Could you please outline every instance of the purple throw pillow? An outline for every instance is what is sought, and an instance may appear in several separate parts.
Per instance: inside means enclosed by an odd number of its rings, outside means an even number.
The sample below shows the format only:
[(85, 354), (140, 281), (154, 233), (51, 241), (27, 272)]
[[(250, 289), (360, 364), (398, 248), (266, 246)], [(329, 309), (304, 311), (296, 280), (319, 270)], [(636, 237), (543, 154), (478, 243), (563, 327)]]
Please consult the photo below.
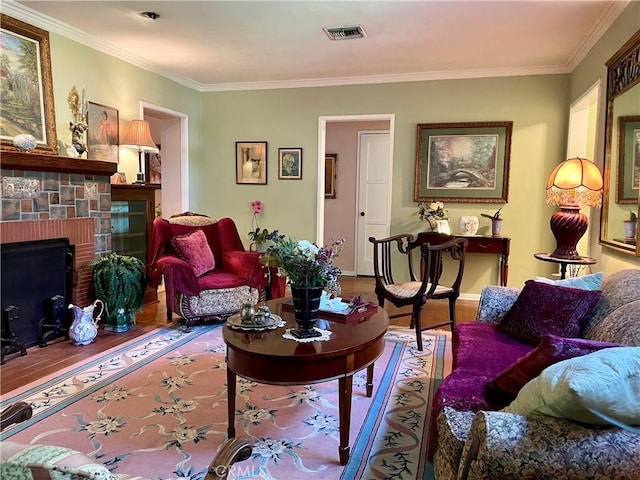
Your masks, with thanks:
[(531, 345), (536, 346), (544, 335), (551, 334), (563, 337), (575, 337), (579, 335), (582, 323), (588, 319), (597, 303), (602, 292), (598, 290), (593, 291), (546, 284), (528, 280), (511, 309), (505, 315), (495, 329), (501, 332)]
[(172, 244), (178, 255), (192, 267), (196, 276), (199, 277), (215, 268), (215, 260), (211, 249), (207, 241), (206, 235), (201, 229), (197, 229), (185, 235), (177, 236), (172, 239)]
[(542, 337), (538, 346), (522, 357), (496, 376), (489, 384), (490, 387), (515, 397), (523, 386), (542, 372), (547, 367), (563, 360), (586, 355), (605, 348), (618, 347), (623, 346), (615, 343), (603, 342), (577, 338), (565, 338), (550, 334)]

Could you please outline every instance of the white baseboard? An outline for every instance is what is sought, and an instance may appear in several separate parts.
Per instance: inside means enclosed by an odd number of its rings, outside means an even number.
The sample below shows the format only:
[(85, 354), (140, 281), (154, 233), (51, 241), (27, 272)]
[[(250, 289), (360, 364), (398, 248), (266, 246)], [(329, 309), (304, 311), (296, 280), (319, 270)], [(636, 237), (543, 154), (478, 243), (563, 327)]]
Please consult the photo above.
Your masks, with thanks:
[(480, 294), (466, 293), (461, 293), (459, 297), (460, 300), (466, 300), (475, 301), (479, 301), (480, 299)]

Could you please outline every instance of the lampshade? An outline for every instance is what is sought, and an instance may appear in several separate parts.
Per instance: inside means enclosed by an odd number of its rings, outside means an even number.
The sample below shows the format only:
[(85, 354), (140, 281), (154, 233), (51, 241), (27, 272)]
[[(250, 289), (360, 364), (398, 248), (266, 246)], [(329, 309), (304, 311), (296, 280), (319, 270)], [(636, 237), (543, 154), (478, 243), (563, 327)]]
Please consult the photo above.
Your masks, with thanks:
[(132, 120), (128, 131), (121, 145), (123, 147), (134, 149), (138, 151), (139, 169), (136, 183), (145, 183), (145, 175), (142, 171), (142, 152), (157, 153), (160, 151), (151, 138), (149, 123), (144, 120)]
[(553, 214), (550, 220), (550, 226), (556, 240), (557, 247), (550, 256), (563, 259), (580, 259), (576, 245), (588, 228), (588, 218), (580, 212), (581, 206), (589, 206), (600, 207), (602, 202), (603, 180), (600, 170), (594, 163), (587, 159), (576, 157), (567, 160), (555, 167), (548, 179), (546, 190), (546, 204), (551, 205), (560, 205), (560, 211)]
[(600, 207), (602, 202), (603, 178), (599, 169), (594, 163), (587, 159), (576, 157), (567, 160), (558, 165), (552, 172), (548, 180), (546, 190), (546, 205), (575, 205)]
[(158, 153), (159, 149), (155, 144), (151, 136), (149, 124), (146, 120), (132, 120), (128, 131), (124, 139), (121, 144), (122, 147), (131, 148), (141, 152), (147, 152)]

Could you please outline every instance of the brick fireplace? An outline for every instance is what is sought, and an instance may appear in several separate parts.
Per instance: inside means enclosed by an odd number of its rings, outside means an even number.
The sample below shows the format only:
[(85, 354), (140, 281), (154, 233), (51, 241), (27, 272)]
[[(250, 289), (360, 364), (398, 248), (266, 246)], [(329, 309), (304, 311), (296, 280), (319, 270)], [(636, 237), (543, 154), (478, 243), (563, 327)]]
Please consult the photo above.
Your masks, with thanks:
[(90, 275), (77, 275), (86, 263), (96, 257), (111, 251), (111, 198), (110, 177), (116, 170), (117, 165), (113, 163), (36, 154), (2, 151), (0, 155), (2, 190), (2, 207), (0, 221), (0, 244), (60, 238), (69, 238), (70, 244), (75, 246), (74, 269), (74, 283), (72, 291), (73, 304), (84, 305), (89, 303)]

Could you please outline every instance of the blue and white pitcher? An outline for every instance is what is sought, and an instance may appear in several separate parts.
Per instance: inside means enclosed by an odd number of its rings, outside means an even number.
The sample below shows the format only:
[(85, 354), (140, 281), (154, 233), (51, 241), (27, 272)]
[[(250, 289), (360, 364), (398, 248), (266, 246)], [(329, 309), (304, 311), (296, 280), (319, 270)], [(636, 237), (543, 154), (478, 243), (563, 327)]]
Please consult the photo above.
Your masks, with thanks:
[[(68, 308), (73, 310), (74, 314), (74, 319), (69, 330), (69, 336), (75, 345), (87, 345), (93, 342), (98, 332), (98, 323), (105, 309), (104, 303), (100, 299), (96, 299), (91, 305), (83, 308), (70, 304)], [(100, 311), (97, 315), (94, 321), (94, 309), (98, 304), (100, 307)]]

